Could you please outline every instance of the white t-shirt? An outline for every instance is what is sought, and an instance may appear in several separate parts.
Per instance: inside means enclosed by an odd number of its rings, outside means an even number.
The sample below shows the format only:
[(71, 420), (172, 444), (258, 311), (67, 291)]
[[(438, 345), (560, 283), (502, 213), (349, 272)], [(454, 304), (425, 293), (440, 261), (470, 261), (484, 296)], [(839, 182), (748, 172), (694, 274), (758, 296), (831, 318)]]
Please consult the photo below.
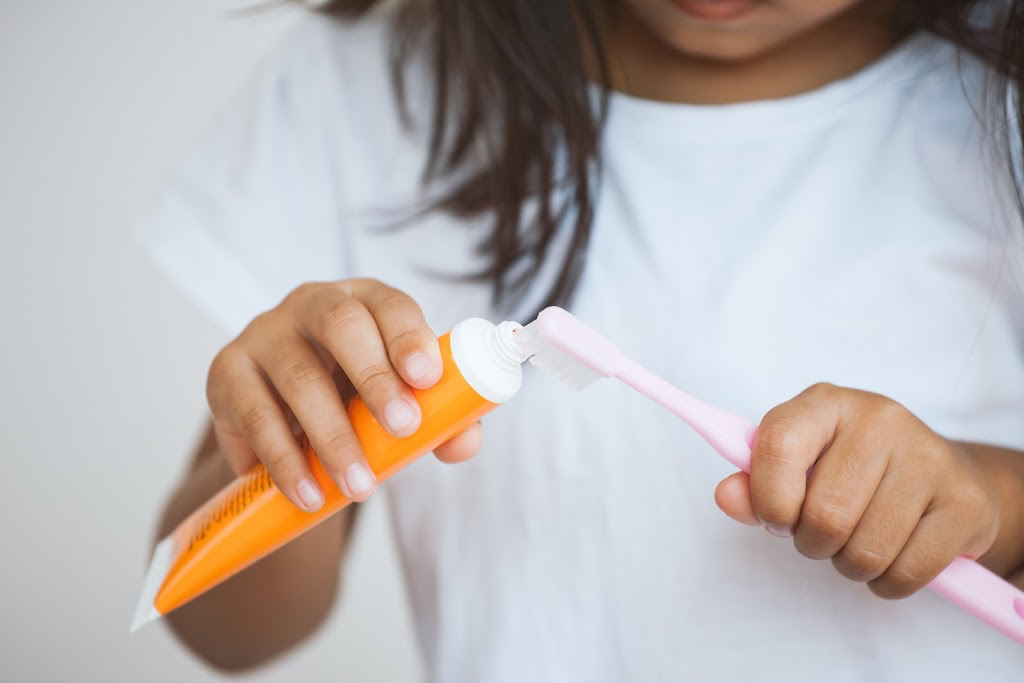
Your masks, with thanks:
[[(756, 418), (817, 380), (873, 390), (899, 400), (946, 436), (1024, 448), (1024, 299), (1017, 236), (1024, 231), (999, 185), (951, 46), (919, 36), (860, 73), (805, 95), (729, 106), (686, 106), (613, 96), (603, 146), (604, 172), (585, 274), (572, 309), (641, 361), (696, 396)], [(890, 603), (797, 553), (791, 543), (730, 521), (713, 505), (713, 489), (732, 469), (683, 423), (609, 379), (575, 394), (530, 367), (522, 393), (486, 419), (485, 446), (473, 462), (450, 468), (425, 457), (388, 482), (395, 531), (429, 673), (437, 681), (830, 681), (1024, 681), (1024, 649), (928, 592)], [(303, 281), (374, 275), (417, 298), (438, 333), (465, 317), (490, 315), (486, 285), (452, 283), (429, 272), (465, 273), (478, 262), (472, 248), (487, 220), (466, 223), (434, 213), (397, 232), (379, 227), (420, 200), (426, 114), (411, 131), (400, 124), (387, 69), (387, 22), (375, 18), (353, 24), (312, 17), (298, 31), (254, 87), (179, 164), (141, 234), (160, 267), (232, 334)], [(411, 67), (414, 113), (429, 112), (429, 79), (423, 64)], [(967, 92), (978, 91), (984, 70), (969, 58), (961, 64)]]

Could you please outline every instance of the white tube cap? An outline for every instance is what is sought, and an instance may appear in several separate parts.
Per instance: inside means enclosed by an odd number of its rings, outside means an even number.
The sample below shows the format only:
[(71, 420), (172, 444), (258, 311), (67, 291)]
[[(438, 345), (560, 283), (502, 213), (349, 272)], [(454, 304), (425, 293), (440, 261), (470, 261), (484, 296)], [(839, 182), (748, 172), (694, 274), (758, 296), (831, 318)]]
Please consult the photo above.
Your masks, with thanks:
[(521, 364), (529, 357), (513, 338), (514, 333), (522, 327), (517, 323), (508, 321), (495, 325), (481, 318), (470, 318), (459, 323), (451, 330), (450, 341), (454, 361), (467, 383), (483, 398), (493, 403), (502, 403), (513, 397), (520, 389), (522, 381)]

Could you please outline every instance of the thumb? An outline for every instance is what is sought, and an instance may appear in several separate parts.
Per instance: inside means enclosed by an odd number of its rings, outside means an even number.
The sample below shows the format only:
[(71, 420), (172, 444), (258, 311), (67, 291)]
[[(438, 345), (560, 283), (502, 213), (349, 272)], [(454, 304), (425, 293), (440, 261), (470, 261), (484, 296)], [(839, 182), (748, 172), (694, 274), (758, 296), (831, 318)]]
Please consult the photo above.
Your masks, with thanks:
[(474, 456), (480, 448), (483, 437), (483, 430), (479, 422), (472, 424), (464, 430), (436, 448), (434, 452), (437, 458), (444, 463), (452, 464), (464, 462)]
[(759, 522), (754, 512), (750, 489), (750, 478), (748, 474), (741, 471), (734, 474), (721, 481), (715, 491), (715, 501), (719, 508), (728, 516), (738, 522), (749, 525), (758, 526)]

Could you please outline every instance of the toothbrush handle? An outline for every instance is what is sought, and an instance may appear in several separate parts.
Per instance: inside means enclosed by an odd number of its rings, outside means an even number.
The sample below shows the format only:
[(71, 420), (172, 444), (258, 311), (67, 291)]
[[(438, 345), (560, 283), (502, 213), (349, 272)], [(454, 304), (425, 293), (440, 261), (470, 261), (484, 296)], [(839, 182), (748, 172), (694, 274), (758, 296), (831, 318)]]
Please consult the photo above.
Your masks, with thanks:
[(1020, 643), (1024, 644), (1024, 593), (975, 561), (961, 555), (927, 585), (931, 590)]
[[(703, 437), (721, 456), (744, 472), (750, 472), (751, 450), (757, 426), (738, 415), (695, 399), (624, 355), (616, 366), (615, 377), (681, 418)], [(1024, 644), (1024, 593), (994, 573), (969, 558), (961, 556), (957, 558), (938, 576), (928, 584), (928, 588), (1018, 642)]]
[(749, 473), (753, 440), (757, 427), (747, 419), (723, 409), (703, 402), (687, 394), (624, 354), (616, 364), (614, 376), (621, 381), (673, 413), (689, 425), (728, 461), (743, 471)]

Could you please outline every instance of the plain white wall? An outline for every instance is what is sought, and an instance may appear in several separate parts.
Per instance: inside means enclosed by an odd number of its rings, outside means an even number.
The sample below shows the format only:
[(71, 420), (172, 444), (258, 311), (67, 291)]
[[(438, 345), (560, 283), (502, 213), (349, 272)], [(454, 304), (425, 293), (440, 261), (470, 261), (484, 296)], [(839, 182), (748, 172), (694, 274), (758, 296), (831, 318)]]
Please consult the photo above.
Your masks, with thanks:
[[(0, 441), (4, 453), (0, 481), (0, 681), (216, 681), (224, 678), (194, 660), (159, 623), (129, 637), (128, 630), (160, 502), (181, 470), (205, 419), (203, 391), (207, 363), (226, 339), (152, 268), (129, 238), (130, 227), (153, 197), (165, 170), (193, 136), (239, 88), (300, 12), (293, 7), (240, 18), (231, 11), (259, 4), (260, 0), (89, 0), (1, 0), (0, 5), (0, 384)], [(300, 650), (243, 681), (407, 681), (420, 679), (418, 655), (381, 500), (368, 505), (351, 554), (341, 601), (328, 626)]]

